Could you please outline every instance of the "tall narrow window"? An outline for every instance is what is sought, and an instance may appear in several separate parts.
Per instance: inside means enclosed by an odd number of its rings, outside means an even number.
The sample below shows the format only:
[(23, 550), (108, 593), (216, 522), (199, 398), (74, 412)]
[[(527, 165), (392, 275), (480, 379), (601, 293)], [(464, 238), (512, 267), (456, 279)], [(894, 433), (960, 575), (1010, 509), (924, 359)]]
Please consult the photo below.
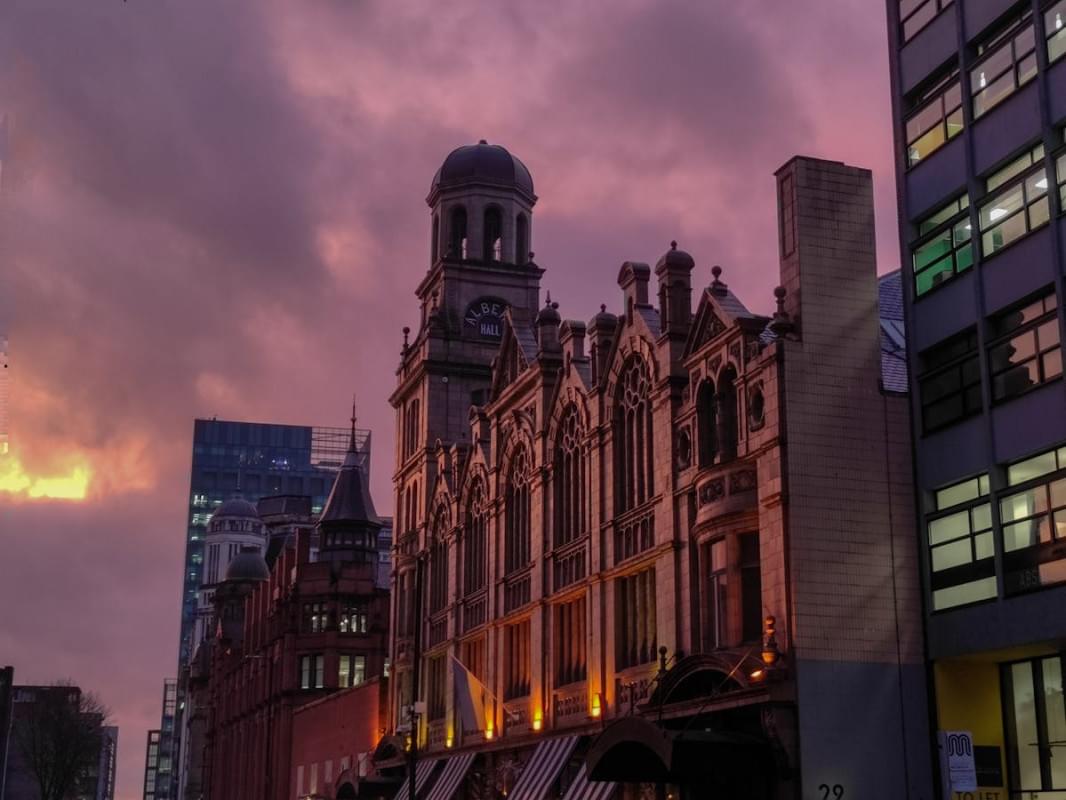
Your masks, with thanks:
[(1004, 709), (1011, 796), (1040, 796), (1066, 791), (1066, 762), (1060, 755), (1062, 742), (1066, 736), (1066, 708), (1064, 702), (1063, 666), (1060, 654), (1026, 661), (1001, 665)]
[(727, 646), (727, 609), (728, 565), (727, 557), (728, 547), (726, 538), (722, 538), (710, 543), (704, 547), (705, 579), (705, 599), (704, 642), (707, 651)]
[(741, 605), (742, 603), (741, 627), (742, 639), (746, 642), (755, 642), (760, 640), (762, 635), (762, 602), (760, 553), (758, 532), (739, 536), (740, 555)]
[(583, 442), (584, 434), (578, 409), (575, 405), (569, 405), (562, 415), (556, 446), (554, 475), (555, 527), (554, 545), (558, 548), (586, 534), (587, 530), (587, 467)]
[(560, 686), (584, 680), (586, 676), (586, 645), (587, 629), (585, 596), (578, 599), (557, 605), (554, 610), (554, 623), (555, 627), (553, 639), (555, 685)]
[(638, 356), (633, 356), (622, 370), (618, 385), (613, 433), (616, 470), (616, 509), (621, 512), (633, 508), (649, 499), (653, 493), (653, 429), (650, 397), (651, 381), (647, 364)]
[(446, 710), (447, 674), (447, 658), (443, 656), (428, 658), (427, 667), (427, 716), (430, 721), (442, 719), (445, 715)]
[(301, 668), (301, 689), (307, 689), (324, 688), (324, 655), (320, 654), (302, 655), (300, 660)]
[(504, 698), (508, 700), (528, 695), (530, 691), (530, 621), (528, 619), (506, 626), (504, 630)]
[(1031, 80), (1037, 73), (1034, 27), (1031, 20), (1024, 20), (1008, 31), (996, 33), (978, 45), (978, 52), (981, 56), (980, 62), (969, 70), (973, 102), (973, 114), (975, 119), (981, 116)]
[(736, 457), (738, 438), (738, 421), (737, 396), (735, 384), (737, 377), (735, 370), (731, 364), (725, 368), (719, 377), (717, 399), (718, 443), (723, 461)]
[(529, 254), (529, 243), (528, 220), (524, 214), (519, 214), (516, 218), (515, 251), (515, 264), (523, 265), (527, 263)]
[(980, 411), (982, 407), (980, 367), (976, 333), (972, 328), (924, 351), (920, 357), (922, 371), (918, 378), (923, 430), (929, 432), (953, 423)]
[(513, 456), (508, 477), (505, 499), (506, 525), (505, 536), (505, 573), (509, 574), (528, 565), (530, 558), (530, 466), (528, 452), (525, 446), (519, 445)]
[(446, 607), (448, 600), (448, 546), (445, 538), (449, 524), (446, 507), (437, 511), (430, 548), (430, 560), (429, 609), (431, 613), (437, 613)]
[(697, 394), (698, 453), (700, 466), (705, 467), (713, 464), (718, 448), (717, 413), (714, 385), (711, 381), (705, 380), (700, 384)]
[(487, 525), (487, 515), (484, 505), (484, 493), (483, 486), (479, 480), (473, 487), (468, 505), (463, 541), (463, 563), (464, 569), (463, 582), (464, 594), (470, 595), (484, 588), (487, 580), (487, 552), (486, 547)]
[(484, 232), (483, 255), (484, 260), (498, 262), (502, 260), (502, 216), (499, 208), (491, 207), (485, 211), (484, 222)]
[(366, 681), (366, 656), (360, 655), (341, 654), (338, 660), (338, 688), (345, 688), (358, 685)]
[(454, 258), (467, 259), (467, 216), (466, 209), (460, 205), (451, 210), (449, 229), (449, 255)]
[(621, 578), (616, 581), (616, 667), (621, 669), (653, 661), (656, 655), (657, 641), (655, 574), (654, 567), (634, 575)]
[(998, 314), (990, 320), (989, 332), (992, 339), (988, 352), (989, 368), (992, 378), (992, 392), (994, 401), (1001, 401), (1024, 393), (1042, 384), (1062, 376), (1062, 363), (1056, 298), (1053, 292), (1019, 307)]

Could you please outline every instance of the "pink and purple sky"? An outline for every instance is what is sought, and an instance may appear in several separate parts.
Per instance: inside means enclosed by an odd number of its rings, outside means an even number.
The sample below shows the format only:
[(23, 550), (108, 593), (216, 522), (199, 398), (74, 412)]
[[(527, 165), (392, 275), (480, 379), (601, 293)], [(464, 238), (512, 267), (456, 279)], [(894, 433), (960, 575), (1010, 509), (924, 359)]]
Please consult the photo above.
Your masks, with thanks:
[(12, 455), (0, 464), (0, 664), (13, 664), (20, 684), (68, 678), (100, 693), (120, 727), (120, 799), (140, 798), (146, 729), (158, 725), (162, 679), (174, 673), (192, 425), (194, 416), (344, 426), (352, 392), (358, 392), (362, 424), (374, 430), (374, 492), (379, 510), (391, 509), (393, 418), (388, 402), (404, 326), (417, 323), (413, 291), (428, 265), (429, 213), (424, 201), (433, 174), (451, 148), (483, 139), (506, 146), (530, 167), (540, 199), (534, 214), (533, 247), (563, 317), (589, 318), (601, 304), (621, 306), (615, 276), (623, 259), (654, 262), (673, 238), (696, 257), (696, 284), (709, 282), (711, 265), (722, 264), (726, 282), (756, 311), (769, 312), (777, 279), (774, 171), (795, 153), (831, 158), (874, 169), (881, 272), (898, 266), (884, 9), (868, 1), (557, 0), (435, 3), (404, 0), (5, 0), (0, 6), (0, 110), (10, 129), (0, 184), (0, 334), (10, 337)]

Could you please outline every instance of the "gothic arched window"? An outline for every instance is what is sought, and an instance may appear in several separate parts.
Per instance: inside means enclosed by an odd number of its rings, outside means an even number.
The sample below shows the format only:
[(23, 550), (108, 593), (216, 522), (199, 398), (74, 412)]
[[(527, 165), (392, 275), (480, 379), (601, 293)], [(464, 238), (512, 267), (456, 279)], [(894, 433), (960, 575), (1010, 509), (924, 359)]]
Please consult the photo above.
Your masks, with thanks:
[(485, 506), (485, 495), (483, 485), (479, 480), (471, 490), (467, 510), (462, 549), (463, 555), (463, 587), (465, 595), (472, 594), (484, 588), (487, 581), (487, 512)]
[(499, 207), (490, 207), (485, 211), (484, 222), (484, 233), (483, 256), (484, 260), (498, 262), (502, 260), (502, 217)]
[(431, 613), (439, 612), (447, 606), (448, 600), (448, 547), (446, 537), (449, 524), (447, 509), (443, 506), (437, 513), (434, 521), (430, 545), (429, 562), (430, 566), (429, 595), (429, 609)]
[(449, 253), (452, 257), (465, 259), (467, 255), (467, 214), (464, 206), (456, 206), (451, 210), (449, 226)]
[(738, 439), (738, 419), (736, 385), (737, 373), (733, 366), (729, 365), (722, 372), (719, 377), (717, 398), (718, 434), (718, 442), (721, 453), (723, 459), (732, 459), (736, 454)]
[(625, 365), (618, 380), (613, 432), (615, 457), (616, 510), (623, 512), (644, 502), (653, 495), (653, 429), (650, 397), (651, 391), (651, 379), (647, 364), (638, 356), (632, 356)]
[(700, 385), (696, 396), (698, 435), (698, 458), (700, 467), (706, 467), (712, 464), (717, 453), (718, 447), (717, 412), (714, 385), (710, 380), (703, 380)]
[(587, 464), (583, 445), (584, 433), (577, 407), (570, 404), (563, 413), (556, 441), (553, 482), (555, 513), (554, 546), (559, 547), (584, 535), (587, 531)]
[(527, 263), (530, 247), (529, 242), (528, 219), (524, 214), (518, 214), (516, 218), (515, 247), (515, 263), (519, 265), (523, 265)]
[(527, 448), (523, 445), (519, 445), (514, 453), (507, 478), (505, 498), (505, 574), (509, 574), (528, 565), (530, 558), (530, 522), (531, 506), (530, 489), (531, 467)]

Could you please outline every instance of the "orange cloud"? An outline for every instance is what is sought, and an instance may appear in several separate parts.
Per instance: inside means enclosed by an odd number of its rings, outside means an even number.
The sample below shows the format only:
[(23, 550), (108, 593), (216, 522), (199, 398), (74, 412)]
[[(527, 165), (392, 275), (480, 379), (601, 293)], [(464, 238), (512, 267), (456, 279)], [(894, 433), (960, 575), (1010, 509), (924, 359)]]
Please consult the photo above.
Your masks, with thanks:
[(32, 474), (27, 471), (19, 458), (10, 454), (0, 457), (0, 493), (13, 495), (17, 499), (57, 499), (79, 501), (87, 497), (92, 472), (87, 463), (78, 463), (64, 471), (52, 474)]

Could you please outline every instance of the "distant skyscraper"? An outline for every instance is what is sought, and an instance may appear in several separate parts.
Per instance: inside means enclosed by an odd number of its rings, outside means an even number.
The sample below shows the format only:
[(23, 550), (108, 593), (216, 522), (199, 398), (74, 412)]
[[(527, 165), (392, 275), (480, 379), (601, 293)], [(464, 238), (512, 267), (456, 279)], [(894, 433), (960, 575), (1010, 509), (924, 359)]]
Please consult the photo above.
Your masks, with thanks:
[[(337, 472), (344, 461), (350, 437), (350, 429), (195, 419), (184, 567), (177, 674), (181, 674), (193, 654), (196, 613), (205, 562), (204, 542), (210, 516), (224, 501), (238, 494), (252, 504), (264, 496), (286, 495), (311, 497), (311, 513), (321, 512)], [(178, 776), (174, 765), (179, 763), (181, 715), (184, 699), (176, 686), (172, 704), (165, 698), (155, 757), (160, 766), (155, 767), (153, 793), (143, 795), (152, 800), (169, 800), (177, 795)], [(356, 444), (368, 474), (370, 466), (370, 431), (359, 430)], [(150, 746), (147, 753), (150, 759), (154, 749)]]

